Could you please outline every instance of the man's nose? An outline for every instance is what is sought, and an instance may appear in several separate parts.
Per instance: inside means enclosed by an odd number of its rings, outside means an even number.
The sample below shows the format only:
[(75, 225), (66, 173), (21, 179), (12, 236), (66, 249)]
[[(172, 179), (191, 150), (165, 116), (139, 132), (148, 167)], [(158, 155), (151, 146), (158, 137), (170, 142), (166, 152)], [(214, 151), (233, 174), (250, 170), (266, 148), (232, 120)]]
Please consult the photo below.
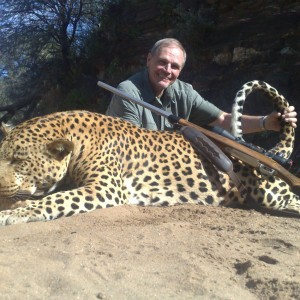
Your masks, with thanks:
[(169, 63), (168, 62), (165, 66), (165, 68), (166, 72), (171, 73), (171, 64)]

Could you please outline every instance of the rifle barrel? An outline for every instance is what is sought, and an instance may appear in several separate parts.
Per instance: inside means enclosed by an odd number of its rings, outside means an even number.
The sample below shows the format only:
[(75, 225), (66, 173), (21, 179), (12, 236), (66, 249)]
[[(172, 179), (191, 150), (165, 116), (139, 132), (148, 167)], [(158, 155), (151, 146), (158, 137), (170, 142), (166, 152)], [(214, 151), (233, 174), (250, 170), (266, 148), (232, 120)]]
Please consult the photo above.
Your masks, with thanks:
[(155, 106), (148, 103), (149, 102), (142, 101), (139, 99), (137, 99), (109, 85), (100, 81), (98, 81), (97, 84), (98, 86), (103, 88), (122, 98), (133, 102), (156, 113), (157, 114), (162, 116), (166, 118), (169, 118), (172, 114), (165, 111)]

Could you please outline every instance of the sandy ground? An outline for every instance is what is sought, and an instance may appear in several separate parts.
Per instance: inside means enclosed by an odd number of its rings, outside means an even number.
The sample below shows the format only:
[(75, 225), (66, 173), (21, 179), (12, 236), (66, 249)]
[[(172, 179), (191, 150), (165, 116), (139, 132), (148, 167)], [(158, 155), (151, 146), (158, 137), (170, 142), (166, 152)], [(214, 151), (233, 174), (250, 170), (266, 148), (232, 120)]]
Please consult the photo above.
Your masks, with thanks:
[(183, 205), (168, 208), (138, 207), (126, 206), (106, 209), (45, 223), (32, 223), (5, 227), (1, 227), (0, 270), (0, 299), (237, 299), (300, 299), (300, 219), (271, 216), (250, 210)]

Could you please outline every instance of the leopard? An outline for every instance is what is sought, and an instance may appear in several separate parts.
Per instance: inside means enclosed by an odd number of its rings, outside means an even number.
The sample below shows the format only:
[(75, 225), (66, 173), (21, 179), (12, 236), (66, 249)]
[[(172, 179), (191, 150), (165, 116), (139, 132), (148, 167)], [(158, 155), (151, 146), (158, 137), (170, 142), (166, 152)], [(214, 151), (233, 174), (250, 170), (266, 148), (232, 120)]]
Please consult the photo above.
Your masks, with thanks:
[[(0, 143), (0, 203), (9, 203), (9, 206), (0, 212), (0, 226), (39, 221), (47, 221), (91, 211), (123, 205), (158, 206), (167, 206), (183, 204), (198, 204), (214, 206), (229, 206), (234, 203), (246, 207), (249, 195), (258, 206), (268, 208), (273, 211), (288, 212), (300, 216), (300, 200), (287, 183), (278, 177), (264, 175), (254, 168), (232, 157), (234, 171), (247, 189), (247, 198), (240, 193), (228, 175), (217, 168), (192, 146), (180, 131), (157, 131), (144, 129), (120, 118), (83, 110), (70, 111), (56, 112), (43, 116), (36, 117), (23, 122), (12, 128), (2, 126), (4, 136)], [(243, 86), (237, 94), (234, 106), (235, 130), (241, 135), (240, 117), (245, 96), (253, 90), (259, 88), (267, 92), (277, 99), (277, 105), (282, 109), (288, 105), (286, 99), (273, 88), (260, 81), (252, 81)], [(271, 151), (279, 152), (288, 157), (292, 150), (295, 137), (294, 129), (284, 123), (281, 132), (281, 140)]]

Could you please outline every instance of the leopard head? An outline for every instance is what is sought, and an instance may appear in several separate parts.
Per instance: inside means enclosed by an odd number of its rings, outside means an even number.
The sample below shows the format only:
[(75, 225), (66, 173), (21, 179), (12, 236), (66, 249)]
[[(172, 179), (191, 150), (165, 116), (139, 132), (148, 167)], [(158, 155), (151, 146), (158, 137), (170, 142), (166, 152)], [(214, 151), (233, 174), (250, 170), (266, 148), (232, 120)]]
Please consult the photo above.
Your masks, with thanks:
[(66, 139), (60, 138), (51, 140), (43, 139), (24, 139), (24, 132), (19, 132), (16, 128), (7, 134), (0, 144), (0, 199), (23, 200), (35, 196), (40, 196), (46, 194), (54, 189), (58, 182), (60, 182), (67, 173), (68, 165), (74, 146), (72, 142)]

